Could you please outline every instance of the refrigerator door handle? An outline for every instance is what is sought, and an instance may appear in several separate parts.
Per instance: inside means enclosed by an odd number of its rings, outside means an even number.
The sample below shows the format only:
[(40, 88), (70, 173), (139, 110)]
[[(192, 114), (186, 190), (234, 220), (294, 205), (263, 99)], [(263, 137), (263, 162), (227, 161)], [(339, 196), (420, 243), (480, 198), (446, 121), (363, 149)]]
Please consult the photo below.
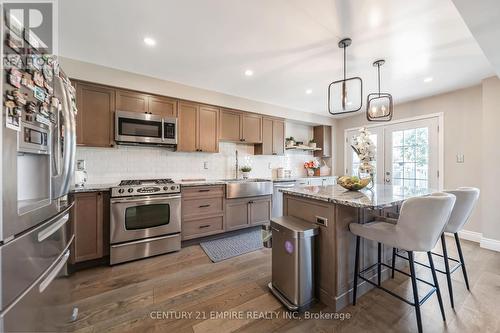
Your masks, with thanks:
[(66, 264), (68, 260), (70, 255), (70, 251), (66, 249), (66, 251), (60, 260), (60, 261), (53, 269), (44, 280), (40, 283), (39, 288), (39, 293), (43, 293), (46, 289), (57, 276), (62, 269), (63, 269)]
[(65, 132), (61, 133), (61, 137), (56, 138), (58, 141), (57, 147), (58, 151), (52, 153), (56, 154), (56, 158), (59, 158), (61, 142), (63, 139), (61, 173), (55, 176), (53, 186), (53, 198), (58, 198), (67, 194), (69, 190), (71, 177), (74, 172), (74, 166), (76, 150), (76, 125), (75, 114), (72, 109), (71, 96), (66, 85), (71, 83), (65, 83), (59, 76), (58, 78), (59, 90), (62, 96), (62, 109), (64, 125), (63, 126)]
[(42, 242), (53, 234), (69, 221), (69, 214), (66, 214), (56, 222), (52, 224), (48, 227), (38, 233), (38, 242)]

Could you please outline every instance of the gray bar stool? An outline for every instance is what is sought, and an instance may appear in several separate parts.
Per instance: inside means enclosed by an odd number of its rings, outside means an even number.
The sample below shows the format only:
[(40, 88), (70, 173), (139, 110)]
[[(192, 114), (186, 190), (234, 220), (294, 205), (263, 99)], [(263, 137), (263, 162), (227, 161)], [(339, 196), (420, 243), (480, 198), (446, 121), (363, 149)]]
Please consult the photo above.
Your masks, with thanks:
[[(441, 242), (443, 254), (436, 253), (432, 252), (432, 254), (442, 257), (444, 261), (445, 271), (437, 269), (435, 270), (446, 275), (451, 307), (454, 308), (454, 302), (451, 275), (453, 273), (461, 266), (467, 290), (470, 290), (468, 278), (458, 232), (462, 230), (466, 222), (469, 220), (474, 208), (477, 203), (480, 193), (479, 189), (471, 187), (461, 187), (455, 190), (443, 191), (456, 196), (456, 201), (448, 222), (443, 232), (455, 234), (454, 235), (459, 257), (459, 260), (448, 257), (446, 242), (444, 233), (441, 236)], [(395, 264), (395, 256), (402, 258), (409, 259), (398, 254), (393, 249), (393, 268)], [(453, 261), (456, 265), (450, 269), (449, 261)], [(417, 262), (417, 264), (428, 267), (427, 265)]]
[[(420, 307), (435, 291), (437, 295), (443, 320), (446, 320), (439, 286), (432, 258), (431, 252), (442, 233), (449, 218), (455, 202), (455, 196), (447, 193), (435, 193), (428, 196), (408, 199), (403, 203), (397, 223), (375, 221), (363, 224), (351, 223), (349, 227), (352, 233), (356, 235), (356, 244), (353, 295), (353, 305), (356, 305), (357, 286), (359, 278), (385, 291), (410, 305), (414, 306), (417, 320), (418, 332), (422, 332), (422, 324)], [(413, 291), (413, 302), (408, 300), (381, 286), (381, 266), (392, 268), (381, 261), (381, 244), (404, 250), (408, 252), (410, 267), (410, 274), (396, 269), (396, 271), (410, 277)], [(378, 260), (376, 264), (359, 271), (359, 250), (361, 237), (378, 242)], [(414, 252), (427, 252), (434, 284), (416, 277), (414, 262)], [(419, 299), (417, 287), (417, 280), (431, 286), (431, 290), (421, 299)], [(374, 283), (362, 274), (376, 266), (378, 273), (378, 282)]]

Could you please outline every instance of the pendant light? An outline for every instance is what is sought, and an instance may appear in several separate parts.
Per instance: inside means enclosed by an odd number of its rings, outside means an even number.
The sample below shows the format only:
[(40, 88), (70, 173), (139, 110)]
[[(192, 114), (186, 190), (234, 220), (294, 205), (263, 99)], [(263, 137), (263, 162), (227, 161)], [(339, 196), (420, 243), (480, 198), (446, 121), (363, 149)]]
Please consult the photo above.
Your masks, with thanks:
[(374, 62), (372, 66), (377, 67), (378, 77), (378, 93), (372, 93), (367, 96), (367, 103), (366, 116), (368, 121), (379, 122), (384, 122), (392, 120), (393, 112), (393, 102), (392, 95), (388, 93), (381, 93), (380, 84), (381, 81), (380, 76), (380, 67), (385, 64), (385, 60), (381, 59)]
[(350, 113), (359, 111), (362, 107), (363, 96), (362, 87), (362, 79), (359, 77), (355, 77), (347, 78), (346, 71), (346, 48), (351, 45), (352, 41), (350, 38), (346, 38), (339, 41), (338, 46), (339, 48), (343, 49), (343, 79), (330, 83), (328, 90), (328, 110), (330, 114), (335, 115)]

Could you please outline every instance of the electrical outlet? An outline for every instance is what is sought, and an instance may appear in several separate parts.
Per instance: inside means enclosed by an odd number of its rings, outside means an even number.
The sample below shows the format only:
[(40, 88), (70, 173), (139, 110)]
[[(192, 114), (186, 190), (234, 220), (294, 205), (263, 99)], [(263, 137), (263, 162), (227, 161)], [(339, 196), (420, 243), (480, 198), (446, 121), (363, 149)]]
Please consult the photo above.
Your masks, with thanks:
[(456, 162), (459, 163), (464, 163), (464, 154), (457, 154), (456, 157)]
[(206, 160), (203, 164), (204, 169), (209, 169), (208, 164), (208, 163)]
[(77, 160), (76, 163), (76, 170), (81, 171), (85, 170), (85, 166), (86, 166), (85, 160)]
[(268, 169), (272, 169), (272, 164), (270, 161), (268, 164)]

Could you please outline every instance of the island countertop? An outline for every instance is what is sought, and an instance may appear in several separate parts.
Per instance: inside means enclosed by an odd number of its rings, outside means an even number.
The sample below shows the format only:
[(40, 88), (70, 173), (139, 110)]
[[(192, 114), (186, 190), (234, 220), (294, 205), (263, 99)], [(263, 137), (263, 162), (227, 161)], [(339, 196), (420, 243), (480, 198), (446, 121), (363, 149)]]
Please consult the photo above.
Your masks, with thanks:
[(308, 186), (280, 189), (280, 191), (286, 194), (318, 200), (358, 208), (381, 209), (399, 204), (409, 198), (427, 195), (436, 191), (428, 188), (418, 188), (397, 186), (381, 184), (376, 184), (373, 189), (364, 189), (360, 191), (349, 191), (343, 188), (339, 185), (317, 186)]

